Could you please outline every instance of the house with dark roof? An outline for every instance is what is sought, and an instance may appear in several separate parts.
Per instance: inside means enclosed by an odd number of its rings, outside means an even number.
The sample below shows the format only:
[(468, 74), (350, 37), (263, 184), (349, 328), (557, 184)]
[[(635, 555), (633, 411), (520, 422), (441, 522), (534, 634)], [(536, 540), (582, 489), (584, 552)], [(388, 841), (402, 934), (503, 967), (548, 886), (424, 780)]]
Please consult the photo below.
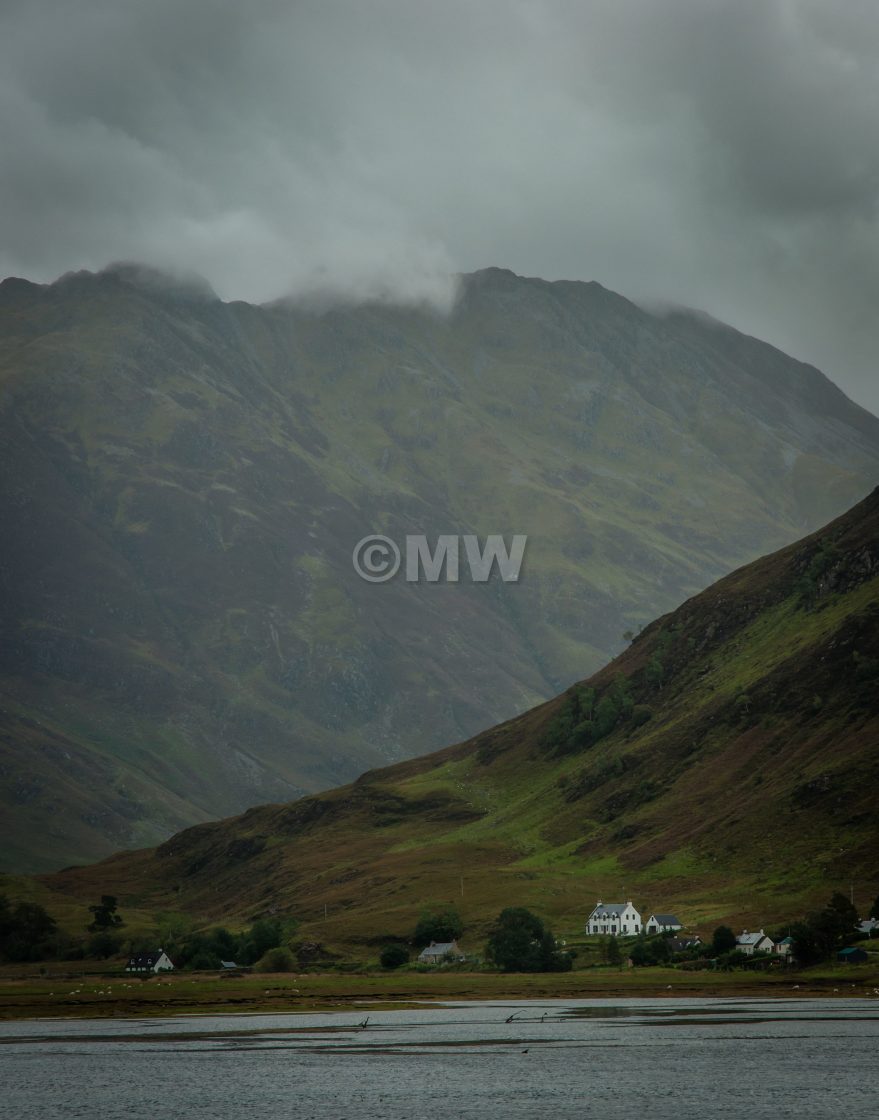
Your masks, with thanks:
[(702, 939), (697, 935), (693, 937), (672, 937), (666, 940), (669, 950), (672, 954), (678, 954), (697, 947), (702, 944)]
[(455, 939), (449, 942), (441, 943), (431, 941), (430, 945), (424, 948), (419, 955), (418, 959), (419, 963), (438, 964), (448, 960), (464, 960), (465, 956), (461, 951)]
[(605, 934), (613, 936), (634, 936), (642, 931), (642, 924), (641, 916), (630, 900), (624, 903), (605, 903), (599, 900), (585, 924), (585, 933), (590, 934)]
[(129, 958), (125, 971), (133, 973), (156, 973), (173, 970), (175, 966), (163, 950), (136, 953)]
[(651, 914), (647, 920), (644, 927), (647, 934), (654, 934), (664, 932), (675, 932), (682, 928), (682, 924), (676, 916), (672, 914)]

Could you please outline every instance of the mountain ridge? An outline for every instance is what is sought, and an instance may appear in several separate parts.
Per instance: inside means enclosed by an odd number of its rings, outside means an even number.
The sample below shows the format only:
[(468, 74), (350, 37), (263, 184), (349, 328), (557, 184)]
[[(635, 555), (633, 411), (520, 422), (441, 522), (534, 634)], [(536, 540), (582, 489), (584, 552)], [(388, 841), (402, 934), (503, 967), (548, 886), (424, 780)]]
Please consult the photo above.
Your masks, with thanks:
[[(850, 504), (879, 479), (879, 424), (817, 372), (746, 336), (728, 336), (691, 319), (660, 320), (595, 282), (527, 280), (492, 269), (466, 277), (450, 316), (385, 304), (314, 308), (223, 303), (199, 286), (125, 266), (103, 274), (71, 274), (52, 285), (0, 284), (0, 514), (9, 531), (0, 569), (0, 794), (6, 867), (43, 868), (161, 840), (186, 824), (332, 785), (376, 765), (463, 738), (551, 695), (619, 651), (622, 635), (749, 558), (792, 539)], [(528, 533), (529, 547), (519, 585), (363, 585), (349, 562), (355, 541), (370, 533)]]

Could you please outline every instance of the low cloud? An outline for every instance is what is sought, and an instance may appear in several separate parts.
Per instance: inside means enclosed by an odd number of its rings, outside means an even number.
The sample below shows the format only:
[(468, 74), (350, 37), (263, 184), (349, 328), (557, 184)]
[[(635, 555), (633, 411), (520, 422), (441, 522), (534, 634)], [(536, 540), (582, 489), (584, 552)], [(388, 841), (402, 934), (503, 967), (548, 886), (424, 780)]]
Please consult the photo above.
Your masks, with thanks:
[(0, 271), (47, 281), (66, 271), (123, 259), (203, 274), (223, 297), (258, 301), (316, 292), (449, 304), (452, 273), (497, 264), (529, 275), (594, 279), (633, 297), (694, 305), (820, 365), (856, 398), (879, 412), (876, 305), (879, 300), (879, 118), (879, 20), (872, 5), (854, 0), (842, 6), (809, 0), (518, 0), (415, 2), (177, 0), (6, 0), (0, 23)]

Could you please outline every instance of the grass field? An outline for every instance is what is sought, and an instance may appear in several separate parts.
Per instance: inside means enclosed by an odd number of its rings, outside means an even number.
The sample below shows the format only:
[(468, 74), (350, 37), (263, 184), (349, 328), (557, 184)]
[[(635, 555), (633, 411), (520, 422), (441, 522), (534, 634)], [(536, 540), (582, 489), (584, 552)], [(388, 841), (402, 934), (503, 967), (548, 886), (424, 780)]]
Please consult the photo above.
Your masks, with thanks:
[(509, 1000), (603, 998), (755, 996), (781, 998), (867, 996), (879, 1000), (879, 966), (870, 963), (862, 966), (824, 966), (800, 972), (688, 972), (673, 968), (617, 969), (608, 967), (553, 974), (510, 974), (459, 971), (269, 974), (219, 978), (216, 973), (176, 973), (169, 976), (144, 979), (98, 970), (71, 970), (69, 965), (47, 965), (45, 975), (25, 975), (23, 967), (4, 969), (0, 977), (0, 1015), (1, 1019), (155, 1017), (195, 1014), (385, 1010), (414, 1003), (423, 1004), (449, 1000)]

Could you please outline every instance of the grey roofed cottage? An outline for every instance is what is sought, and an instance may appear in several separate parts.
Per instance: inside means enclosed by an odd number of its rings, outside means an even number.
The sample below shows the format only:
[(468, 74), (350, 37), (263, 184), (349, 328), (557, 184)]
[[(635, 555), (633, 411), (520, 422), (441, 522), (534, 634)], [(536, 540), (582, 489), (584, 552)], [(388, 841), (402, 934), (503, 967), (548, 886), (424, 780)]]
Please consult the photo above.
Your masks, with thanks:
[(750, 932), (746, 930), (736, 938), (736, 948), (749, 956), (756, 952), (771, 952), (774, 948), (774, 944), (761, 927), (760, 931)]
[(455, 940), (448, 942), (437, 943), (432, 941), (429, 946), (423, 949), (419, 955), (418, 960), (423, 963), (437, 964), (449, 957), (461, 960), (465, 958)]

